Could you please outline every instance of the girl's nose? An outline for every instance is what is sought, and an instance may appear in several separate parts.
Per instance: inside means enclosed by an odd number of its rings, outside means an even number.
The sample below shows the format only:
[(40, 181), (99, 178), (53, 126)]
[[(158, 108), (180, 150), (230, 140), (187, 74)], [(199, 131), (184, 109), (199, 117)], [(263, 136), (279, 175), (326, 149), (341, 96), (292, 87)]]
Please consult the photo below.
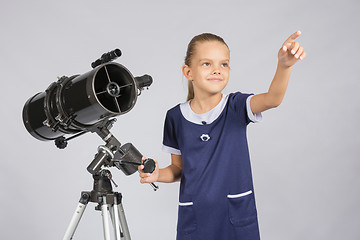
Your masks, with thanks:
[(213, 72), (213, 74), (220, 74), (220, 72), (219, 67), (214, 67)]

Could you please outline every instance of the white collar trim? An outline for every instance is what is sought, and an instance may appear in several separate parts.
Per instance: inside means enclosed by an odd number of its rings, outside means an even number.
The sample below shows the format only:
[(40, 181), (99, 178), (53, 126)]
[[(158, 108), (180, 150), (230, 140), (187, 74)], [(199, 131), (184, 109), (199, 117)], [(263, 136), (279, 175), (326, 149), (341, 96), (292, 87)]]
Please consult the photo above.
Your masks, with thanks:
[(221, 101), (220, 101), (214, 108), (207, 112), (203, 114), (197, 114), (191, 109), (190, 104), (190, 100), (184, 103), (180, 103), (180, 109), (182, 114), (185, 119), (193, 123), (201, 125), (210, 124), (216, 120), (219, 117), (226, 105), (229, 95), (224, 96), (223, 94)]

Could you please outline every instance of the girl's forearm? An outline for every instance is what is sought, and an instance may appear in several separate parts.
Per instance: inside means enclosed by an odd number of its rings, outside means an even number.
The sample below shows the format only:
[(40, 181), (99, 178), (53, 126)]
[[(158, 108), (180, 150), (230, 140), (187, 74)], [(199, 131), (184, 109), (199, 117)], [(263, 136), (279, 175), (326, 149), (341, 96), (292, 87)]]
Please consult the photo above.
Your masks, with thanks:
[(288, 67), (281, 65), (283, 64), (278, 63), (277, 69), (274, 77), (272, 82), (266, 95), (266, 101), (270, 108), (276, 107), (280, 105), (284, 97), (288, 84), (292, 68), (293, 67)]
[(159, 176), (157, 181), (159, 182), (170, 183), (178, 181), (180, 181), (181, 175), (181, 169), (175, 165), (173, 164), (172, 164), (165, 168), (159, 169)]

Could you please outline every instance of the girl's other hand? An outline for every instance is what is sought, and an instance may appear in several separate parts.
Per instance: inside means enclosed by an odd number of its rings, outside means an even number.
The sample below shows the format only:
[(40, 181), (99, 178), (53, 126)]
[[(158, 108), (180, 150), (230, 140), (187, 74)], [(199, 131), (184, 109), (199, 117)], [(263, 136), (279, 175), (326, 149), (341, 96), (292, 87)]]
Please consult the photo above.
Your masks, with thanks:
[(292, 67), (298, 60), (302, 60), (306, 57), (306, 53), (303, 48), (299, 43), (300, 42), (295, 42), (295, 39), (301, 35), (301, 31), (297, 31), (288, 38), (283, 44), (278, 54), (279, 64), (280, 64), (285, 67)]
[[(151, 173), (147, 173), (143, 172), (144, 166), (145, 165), (142, 165), (138, 166), (138, 170), (140, 171), (139, 175), (141, 179), (140, 180), (141, 183), (152, 183), (158, 181), (159, 173), (158, 163), (157, 163), (156, 159), (153, 159), (155, 163), (155, 170)], [(142, 159), (142, 161), (143, 163), (146, 159), (144, 156)]]

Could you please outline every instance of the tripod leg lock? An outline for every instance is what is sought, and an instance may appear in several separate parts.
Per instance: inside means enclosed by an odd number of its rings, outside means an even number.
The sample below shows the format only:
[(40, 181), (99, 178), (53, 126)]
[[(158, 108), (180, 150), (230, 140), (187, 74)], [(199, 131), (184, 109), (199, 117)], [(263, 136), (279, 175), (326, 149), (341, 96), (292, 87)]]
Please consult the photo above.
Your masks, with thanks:
[(118, 204), (122, 203), (122, 194), (117, 192), (114, 193), (114, 198), (116, 198), (116, 203)]
[(87, 205), (90, 200), (90, 193), (88, 192), (82, 192), (81, 195), (79, 202), (85, 205)]

